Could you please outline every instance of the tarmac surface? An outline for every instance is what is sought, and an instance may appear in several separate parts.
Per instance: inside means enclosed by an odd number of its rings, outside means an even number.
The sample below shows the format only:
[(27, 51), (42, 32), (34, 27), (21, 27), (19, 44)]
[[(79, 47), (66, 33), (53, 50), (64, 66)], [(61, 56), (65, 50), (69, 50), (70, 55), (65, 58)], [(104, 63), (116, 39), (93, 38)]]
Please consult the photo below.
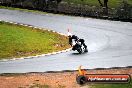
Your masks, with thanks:
[(37, 72), (55, 71), (70, 70), (75, 70), (79, 67), (77, 66), (83, 65), (84, 68), (88, 69), (101, 68), (122, 67), (132, 66), (132, 23), (127, 22), (113, 21), (96, 19), (79, 17), (68, 16), (49, 14), (40, 14), (28, 12), (18, 11), (8, 10), (4, 9), (0, 9), (0, 20), (15, 22), (31, 25), (38, 27), (51, 29), (52, 30), (63, 33), (67, 34), (67, 30), (69, 27), (73, 34), (77, 35), (80, 39), (81, 38), (85, 39), (86, 44), (88, 47), (89, 52), (87, 53), (81, 54), (81, 55), (74, 51), (71, 51), (64, 53), (48, 56), (43, 56), (36, 58), (27, 59), (10, 61), (0, 61), (0, 73), (16, 73)]

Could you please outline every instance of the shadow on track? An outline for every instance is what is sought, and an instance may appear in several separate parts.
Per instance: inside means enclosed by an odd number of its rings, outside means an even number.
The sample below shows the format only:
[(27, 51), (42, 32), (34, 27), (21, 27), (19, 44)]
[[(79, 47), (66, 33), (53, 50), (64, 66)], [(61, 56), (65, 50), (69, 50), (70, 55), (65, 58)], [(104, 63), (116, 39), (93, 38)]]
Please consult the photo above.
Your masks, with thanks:
[(88, 52), (84, 52), (80, 54), (77, 52), (75, 54), (75, 52), (70, 55), (81, 55), (79, 56), (86, 54), (88, 54)]

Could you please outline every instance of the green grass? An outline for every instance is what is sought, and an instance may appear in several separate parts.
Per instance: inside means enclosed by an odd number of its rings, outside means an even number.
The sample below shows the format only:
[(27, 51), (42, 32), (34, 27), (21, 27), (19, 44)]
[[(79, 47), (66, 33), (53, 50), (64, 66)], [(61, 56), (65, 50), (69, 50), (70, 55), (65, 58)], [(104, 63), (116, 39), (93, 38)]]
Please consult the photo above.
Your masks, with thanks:
[(45, 84), (45, 85), (38, 84), (34, 83), (36, 84), (30, 86), (29, 88), (52, 88), (50, 86)]
[(87, 88), (132, 88), (132, 80), (130, 83), (118, 84), (91, 84), (90, 87)]
[[(79, 4), (83, 4), (91, 6), (100, 6), (99, 2), (97, 1), (99, 0), (62, 0), (69, 3)], [(110, 8), (116, 8), (120, 6), (122, 2), (122, 0), (109, 0), (108, 5)], [(128, 0), (128, 2), (131, 6), (132, 4), (132, 0)], [(102, 2), (104, 1), (102, 0), (101, 0)]]
[[(30, 88), (52, 88), (51, 86), (44, 84), (32, 83), (34, 84), (29, 87)], [(56, 87), (53, 88), (67, 88), (66, 87), (62, 85), (59, 85)], [(24, 87), (20, 87), (18, 88), (22, 88)]]
[(68, 48), (69, 46), (67, 42), (67, 38), (63, 36), (56, 33), (51, 32), (44, 30), (35, 29), (27, 27), (11, 24), (3, 22), (0, 22), (0, 59), (7, 58), (19, 57), (24, 56), (29, 56), (34, 55), (47, 53), (55, 51), (57, 51)]

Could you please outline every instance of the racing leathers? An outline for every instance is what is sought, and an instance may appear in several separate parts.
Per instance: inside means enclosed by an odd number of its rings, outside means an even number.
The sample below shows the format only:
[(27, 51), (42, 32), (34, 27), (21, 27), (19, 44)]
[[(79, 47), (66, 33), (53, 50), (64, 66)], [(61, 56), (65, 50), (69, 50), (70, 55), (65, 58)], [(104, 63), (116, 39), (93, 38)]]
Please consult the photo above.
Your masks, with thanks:
[(75, 35), (71, 35), (70, 37), (69, 35), (69, 43), (72, 47), (72, 40), (74, 40), (76, 42), (81, 42), (81, 45), (83, 45), (86, 51), (87, 49), (87, 47), (85, 43), (84, 44), (85, 40), (84, 39), (80, 39), (76, 36)]

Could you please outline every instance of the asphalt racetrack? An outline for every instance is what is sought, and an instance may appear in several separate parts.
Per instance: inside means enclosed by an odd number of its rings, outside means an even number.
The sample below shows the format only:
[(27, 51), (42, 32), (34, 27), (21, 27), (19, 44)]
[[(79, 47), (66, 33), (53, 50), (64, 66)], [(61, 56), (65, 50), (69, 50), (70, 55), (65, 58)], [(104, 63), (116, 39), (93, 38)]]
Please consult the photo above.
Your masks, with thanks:
[(132, 23), (127, 22), (113, 21), (96, 19), (79, 17), (66, 16), (49, 14), (40, 14), (27, 12), (17, 11), (8, 10), (4, 9), (0, 9), (0, 20), (16, 22), (31, 25), (38, 27), (51, 29), (55, 31), (67, 34), (67, 29), (69, 28), (73, 31), (71, 32), (81, 38), (85, 39), (86, 44), (88, 47), (89, 53), (78, 55), (77, 52), (71, 51), (64, 53), (48, 56), (44, 56), (37, 58), (26, 59), (22, 60), (8, 61), (0, 61), (0, 73), (15, 73), (36, 72), (56, 71), (69, 70), (74, 70), (78, 69), (78, 66), (83, 65), (83, 68), (89, 69), (100, 68), (121, 67), (123, 67), (132, 66)]

